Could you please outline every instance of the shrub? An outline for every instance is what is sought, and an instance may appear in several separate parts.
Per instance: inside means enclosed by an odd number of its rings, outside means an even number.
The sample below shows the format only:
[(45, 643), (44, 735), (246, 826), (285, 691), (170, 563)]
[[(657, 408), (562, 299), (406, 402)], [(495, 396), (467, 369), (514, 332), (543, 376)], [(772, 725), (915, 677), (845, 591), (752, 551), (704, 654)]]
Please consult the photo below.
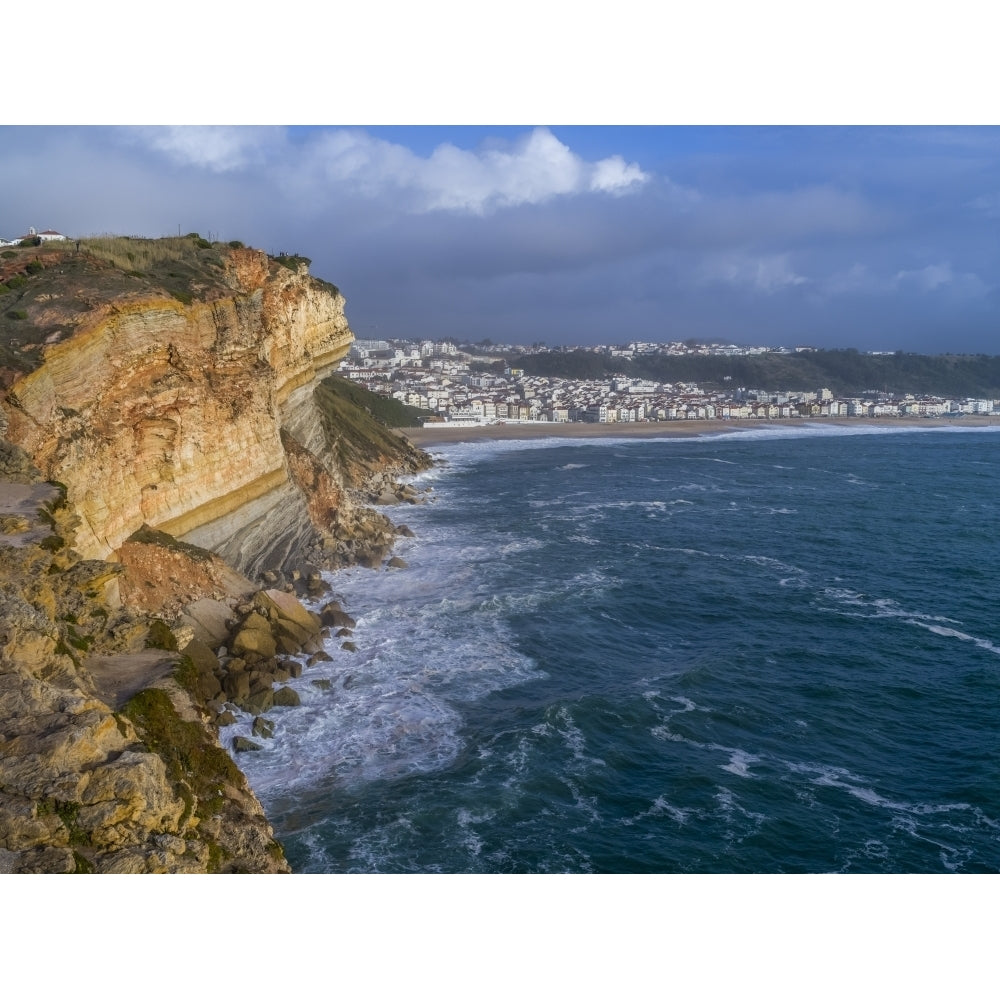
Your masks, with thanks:
[(42, 241), (40, 237), (36, 236), (34, 237), (29, 237), (21, 240), (19, 244), (20, 247), (36, 247), (41, 245)]
[(278, 263), (293, 271), (297, 272), (301, 264), (308, 266), (312, 263), (311, 259), (298, 255), (291, 255), (281, 254), (276, 259)]
[(198, 238), (195, 242), (196, 246), (201, 249), (211, 249), (212, 243), (208, 240), (202, 238)]
[(228, 246), (232, 249), (240, 249), (244, 248), (243, 242), (238, 240), (229, 241)]
[(16, 257), (16, 252), (12, 250), (5, 250), (0, 253), (0, 257), (6, 259), (10, 259)]
[(5, 295), (11, 291), (10, 287), (6, 284), (0, 283), (0, 295)]
[(27, 284), (27, 278), (21, 275), (16, 275), (8, 279), (7, 284), (9, 288), (14, 289), (22, 287)]
[(30, 274), (36, 274), (43, 270), (44, 266), (40, 261), (36, 259), (29, 262), (25, 268), (26, 272)]
[(145, 645), (149, 648), (171, 651), (177, 651), (177, 639), (163, 620), (155, 619), (150, 622)]
[(27, 319), (27, 312), (21, 308), (16, 310), (11, 310), (6, 313), (7, 317), (14, 320), (23, 320)]

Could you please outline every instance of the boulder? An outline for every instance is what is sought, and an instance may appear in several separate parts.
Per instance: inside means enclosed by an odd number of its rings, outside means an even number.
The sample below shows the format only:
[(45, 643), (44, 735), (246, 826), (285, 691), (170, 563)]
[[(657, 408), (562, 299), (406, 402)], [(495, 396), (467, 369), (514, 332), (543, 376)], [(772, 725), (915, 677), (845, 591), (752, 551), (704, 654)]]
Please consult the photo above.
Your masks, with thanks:
[(275, 613), (276, 619), (282, 622), (293, 624), (307, 636), (318, 634), (320, 623), (318, 616), (306, 609), (294, 595), (276, 590), (268, 590), (258, 593), (256, 600), (257, 605)]
[(323, 624), (332, 627), (342, 627), (344, 626), (352, 628), (356, 626), (356, 621), (349, 615), (343, 611), (339, 604), (335, 601), (331, 601), (321, 610), (320, 617)]
[(274, 730), (274, 723), (262, 716), (259, 716), (254, 719), (252, 726), (252, 734), (260, 738), (268, 739), (273, 738)]
[(251, 694), (247, 697), (237, 702), (238, 706), (247, 712), (253, 715), (258, 716), (271, 709), (274, 704), (274, 692), (269, 688)]
[(292, 621), (280, 619), (274, 624), (274, 632), (279, 641), (283, 638), (291, 642), (298, 650), (313, 637), (318, 634), (318, 625), (315, 629), (309, 630)]
[(250, 696), (250, 676), (244, 671), (228, 672), (223, 683), (223, 689), (226, 695), (229, 699), (238, 703)]
[(273, 702), (275, 706), (295, 707), (301, 704), (301, 700), (297, 691), (287, 686), (284, 686), (277, 689), (273, 695)]
[(229, 631), (227, 623), (232, 617), (232, 610), (228, 604), (208, 598), (203, 598), (186, 606), (179, 619), (180, 624), (191, 626), (195, 638), (212, 648), (217, 648), (228, 639)]
[(402, 569), (407, 568), (408, 564), (406, 561), (399, 557), (393, 557), (388, 560), (387, 568), (392, 569)]
[(341, 649), (352, 653), (357, 651), (357, 647), (355, 643), (351, 641), (346, 641), (341, 644)]
[[(277, 652), (277, 644), (269, 628), (263, 629), (256, 627), (242, 627), (232, 641), (232, 649), (239, 654), (256, 654), (262, 657), (274, 657)], [(250, 618), (259, 617), (251, 614)]]
[(234, 751), (238, 753), (245, 752), (259, 751), (263, 749), (261, 745), (245, 737), (238, 736), (234, 738), (233, 745)]

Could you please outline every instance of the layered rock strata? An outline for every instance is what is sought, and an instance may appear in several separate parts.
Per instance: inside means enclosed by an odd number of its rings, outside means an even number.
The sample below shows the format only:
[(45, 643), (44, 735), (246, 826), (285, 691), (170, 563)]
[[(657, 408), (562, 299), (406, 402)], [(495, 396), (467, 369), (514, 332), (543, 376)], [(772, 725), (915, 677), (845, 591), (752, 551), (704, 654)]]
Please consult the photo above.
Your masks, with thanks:
[(24, 509), (21, 491), (0, 480), (0, 516), (5, 520), (0, 550), (0, 872), (281, 872), (289, 869), (260, 804), (218, 740), (201, 705), (191, 657), (178, 654), (174, 637), (164, 623), (121, 606), (117, 584), (121, 566), (99, 560), (81, 560), (71, 547), (77, 519), (60, 494), (46, 483), (29, 483), (38, 505), (33, 512), (11, 515), (12, 505)]
[[(40, 366), (14, 380), (2, 402), (9, 439), (24, 447), (45, 478), (62, 482), (81, 520), (76, 546), (84, 558), (107, 558), (144, 524), (217, 553), (239, 571), (253, 576), (266, 567), (290, 568), (303, 555), (333, 555), (337, 538), (368, 537), (383, 554), (392, 545), (392, 523), (361, 508), (355, 492), (364, 485), (336, 461), (336, 435), (317, 400), (317, 387), (347, 353), (353, 337), (344, 314), (344, 299), (333, 286), (310, 277), (304, 264), (289, 269), (256, 250), (236, 249), (225, 253), (223, 280), (188, 305), (171, 297), (120, 297), (62, 316), (71, 333), (44, 349)], [(397, 440), (397, 455), (382, 462), (403, 467), (418, 460)]]
[[(15, 319), (34, 339), (11, 338), (0, 348), (0, 609), (0, 872), (288, 871), (287, 863), (259, 804), (217, 737), (237, 709), (254, 714), (253, 737), (269, 739), (274, 726), (263, 713), (298, 701), (288, 682), (301, 674), (305, 658), (322, 659), (322, 629), (351, 620), (333, 604), (318, 619), (286, 591), (321, 593), (320, 568), (353, 563), (384, 565), (396, 536), (409, 532), (369, 505), (423, 500), (394, 476), (426, 465), (426, 458), (343, 399), (327, 377), (353, 339), (336, 288), (310, 277), (299, 259), (275, 261), (259, 251), (221, 248), (197, 239), (197, 255), (181, 245), (180, 264), (162, 263), (154, 277), (76, 254), (47, 254), (33, 267)], [(242, 736), (235, 749), (252, 750), (261, 745)], [(271, 584), (257, 592), (255, 575)]]

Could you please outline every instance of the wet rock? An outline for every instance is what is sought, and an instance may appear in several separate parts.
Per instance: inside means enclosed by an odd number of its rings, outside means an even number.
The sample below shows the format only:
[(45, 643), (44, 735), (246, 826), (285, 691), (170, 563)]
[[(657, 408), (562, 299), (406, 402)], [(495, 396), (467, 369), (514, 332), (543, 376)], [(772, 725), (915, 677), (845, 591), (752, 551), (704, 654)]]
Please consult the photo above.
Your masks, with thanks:
[(350, 615), (343, 611), (339, 603), (335, 601), (331, 601), (320, 611), (320, 617), (323, 624), (332, 627), (342, 627), (344, 626), (352, 628), (356, 627), (356, 621)]
[(263, 749), (261, 745), (245, 737), (239, 736), (234, 738), (233, 744), (233, 748), (236, 753), (259, 751)]
[(273, 695), (273, 702), (275, 706), (293, 707), (301, 705), (301, 700), (297, 691), (287, 686), (284, 686), (277, 689)]
[(329, 679), (313, 679), (311, 682), (317, 689), (327, 691), (331, 689), (332, 683)]
[(400, 557), (391, 557), (387, 564), (387, 568), (392, 569), (403, 569), (408, 567), (408, 563)]
[(357, 647), (355, 643), (351, 641), (346, 641), (342, 643), (340, 648), (344, 650), (352, 653), (357, 651)]
[(237, 703), (239, 707), (250, 714), (257, 716), (261, 715), (272, 708), (274, 704), (274, 694), (270, 687), (251, 694)]
[(259, 738), (268, 739), (273, 738), (274, 730), (274, 723), (270, 720), (262, 716), (260, 716), (254, 719), (252, 726), (252, 734)]

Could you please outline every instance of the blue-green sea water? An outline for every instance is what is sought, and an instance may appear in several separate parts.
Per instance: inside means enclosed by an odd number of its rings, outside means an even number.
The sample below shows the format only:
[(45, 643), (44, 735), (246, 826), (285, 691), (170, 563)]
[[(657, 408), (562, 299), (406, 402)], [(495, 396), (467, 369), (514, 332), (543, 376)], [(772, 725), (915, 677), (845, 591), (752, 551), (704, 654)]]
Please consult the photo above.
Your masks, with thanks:
[(861, 426), (742, 432), (710, 438), (492, 442), (435, 447), (443, 463), (417, 481), (433, 487), (434, 502), (391, 512), (417, 533), (397, 549), (409, 567), (392, 573), (353, 569), (329, 578), (357, 622), (355, 654), (330, 641), (331, 662), (307, 669), (297, 684), (304, 706), (274, 711), (276, 735), (263, 752), (239, 756), (297, 872), (614, 872), (618, 873), (993, 872), (1000, 868), (1000, 438), (993, 428), (879, 432)]

